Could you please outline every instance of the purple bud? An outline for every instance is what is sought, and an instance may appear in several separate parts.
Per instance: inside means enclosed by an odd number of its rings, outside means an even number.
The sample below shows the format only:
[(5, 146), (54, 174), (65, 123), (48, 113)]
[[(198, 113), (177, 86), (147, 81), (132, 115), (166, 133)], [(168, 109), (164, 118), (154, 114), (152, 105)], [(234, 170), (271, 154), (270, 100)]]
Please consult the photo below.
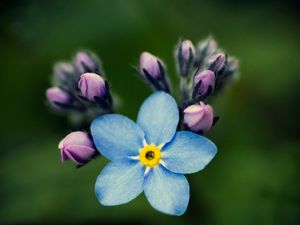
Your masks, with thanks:
[(57, 87), (53, 87), (46, 90), (46, 96), (48, 100), (55, 109), (60, 109), (60, 107), (55, 103), (66, 104), (70, 104), (72, 98), (68, 93)]
[(196, 104), (189, 106), (185, 109), (184, 110), (184, 122), (189, 129), (194, 132), (205, 131), (209, 130), (213, 124), (214, 115), (212, 107), (210, 105), (206, 105), (202, 102), (199, 103), (201, 104)]
[(217, 43), (214, 39), (210, 37), (211, 38), (208, 38), (202, 41), (198, 44), (198, 48), (200, 52), (205, 52), (205, 55), (209, 56), (216, 52), (217, 48)]
[(212, 89), (214, 89), (215, 83), (215, 75), (213, 71), (209, 70), (205, 70), (197, 74), (194, 78), (194, 88), (199, 85), (197, 85), (201, 80), (201, 83), (198, 88), (199, 89), (194, 91), (197, 91), (195, 92), (201, 95), (205, 95), (209, 89), (210, 85)]
[(86, 132), (78, 131), (69, 134), (62, 140), (60, 142), (58, 146), (61, 152), (61, 159), (62, 161), (71, 160), (75, 162), (76, 164), (81, 165), (85, 164), (88, 161), (94, 157), (97, 153), (97, 152), (94, 145), (92, 140)]
[(78, 88), (80, 89), (82, 96), (90, 101), (95, 101), (94, 98), (95, 97), (104, 97), (106, 94), (106, 86), (105, 81), (100, 75), (93, 73), (85, 73), (80, 76), (80, 79), (78, 83)]
[(195, 49), (193, 44), (190, 40), (186, 40), (180, 43), (182, 44), (180, 45), (182, 53), (182, 58), (186, 64), (187, 63), (190, 59), (190, 57), (194, 57), (195, 53)]
[(194, 65), (195, 55), (195, 49), (193, 43), (189, 40), (184, 40), (182, 43), (181, 41), (177, 47), (176, 53), (177, 67), (178, 73), (183, 77), (187, 77), (189, 74), (193, 65)]
[(212, 70), (215, 71), (221, 71), (224, 67), (226, 63), (226, 58), (225, 54), (221, 53), (217, 53), (213, 55), (208, 59), (207, 63), (207, 67)]
[(144, 72), (144, 70), (146, 70), (150, 76), (156, 79), (160, 79), (162, 75), (160, 70), (159, 63), (158, 63), (159, 61), (162, 65), (162, 61), (161, 60), (150, 53), (148, 52), (143, 52), (140, 57), (140, 72), (143, 77), (146, 78), (146, 76)]
[(75, 72), (74, 68), (71, 64), (67, 63), (59, 63), (54, 66), (54, 75), (55, 75), (61, 80), (65, 80), (67, 76), (74, 73)]
[(88, 72), (99, 72), (99, 66), (97, 60), (93, 58), (91, 54), (87, 52), (78, 52), (75, 57), (75, 63), (76, 67), (78, 70), (80, 74), (82, 74)]

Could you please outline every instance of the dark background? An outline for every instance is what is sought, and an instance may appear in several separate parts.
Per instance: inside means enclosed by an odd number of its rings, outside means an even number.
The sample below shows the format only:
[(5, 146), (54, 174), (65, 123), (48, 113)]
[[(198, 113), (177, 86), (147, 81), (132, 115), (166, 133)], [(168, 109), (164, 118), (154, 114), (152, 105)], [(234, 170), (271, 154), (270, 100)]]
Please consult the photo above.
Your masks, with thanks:
[[(300, 97), (299, 28), (299, 5), (292, 1), (187, 1), (172, 0), (150, 1), (133, 0), (105, 1), (64, 1), (1, 1), (0, 22), (0, 93), (1, 99), (0, 198), (0, 224), (100, 224), (111, 223), (145, 224), (270, 225), (295, 225), (300, 223), (300, 180), (299, 101)], [(174, 44), (181, 38), (188, 38), (195, 42), (209, 35), (213, 35), (227, 52), (238, 57), (241, 63), (241, 79), (212, 103), (217, 114), (221, 116), (221, 121), (207, 134), (219, 147), (219, 154), (206, 169), (199, 173), (188, 176), (191, 188), (191, 200), (187, 212), (181, 217), (173, 217), (165, 215), (152, 209), (143, 195), (128, 204), (115, 207), (103, 207), (97, 201), (94, 194), (95, 178), (107, 161), (103, 159), (97, 159), (80, 169), (75, 169), (72, 163), (61, 164), (57, 147), (58, 141), (71, 130), (65, 119), (52, 113), (45, 105), (45, 89), (50, 85), (49, 78), (52, 72), (52, 66), (57, 60), (68, 59), (80, 48), (92, 49), (101, 57), (112, 90), (120, 96), (123, 102), (120, 112), (134, 119), (141, 103), (151, 92), (135, 75), (132, 65), (137, 64), (140, 51), (147, 50), (159, 56), (165, 61), (174, 84), (178, 86), (173, 59)]]

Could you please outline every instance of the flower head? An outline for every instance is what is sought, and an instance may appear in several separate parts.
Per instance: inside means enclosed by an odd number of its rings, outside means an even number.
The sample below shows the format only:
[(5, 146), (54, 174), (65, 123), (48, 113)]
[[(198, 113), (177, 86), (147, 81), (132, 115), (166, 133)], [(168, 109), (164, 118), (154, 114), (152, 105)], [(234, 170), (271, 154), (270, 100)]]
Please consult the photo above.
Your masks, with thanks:
[(60, 141), (59, 146), (58, 146), (61, 152), (61, 159), (62, 161), (71, 160), (75, 162), (76, 164), (81, 165), (85, 164), (88, 161), (94, 157), (97, 153), (94, 146), (93, 142), (89, 136), (86, 132), (78, 131), (69, 134), (62, 140)]
[(217, 151), (216, 147), (211, 141), (204, 137), (188, 131), (175, 132), (179, 121), (179, 114), (177, 105), (175, 101), (169, 94), (162, 92), (157, 92), (146, 99), (140, 109), (136, 123), (124, 116), (116, 114), (108, 114), (97, 118), (92, 122), (91, 129), (92, 136), (95, 144), (100, 153), (111, 161), (102, 171), (98, 176), (95, 187), (96, 195), (99, 201), (104, 205), (117, 205), (127, 203), (144, 191), (149, 203), (156, 209), (162, 212), (173, 215), (180, 215), (184, 213), (187, 207), (189, 200), (189, 184), (184, 174), (193, 173), (203, 169), (212, 159), (215, 155)]

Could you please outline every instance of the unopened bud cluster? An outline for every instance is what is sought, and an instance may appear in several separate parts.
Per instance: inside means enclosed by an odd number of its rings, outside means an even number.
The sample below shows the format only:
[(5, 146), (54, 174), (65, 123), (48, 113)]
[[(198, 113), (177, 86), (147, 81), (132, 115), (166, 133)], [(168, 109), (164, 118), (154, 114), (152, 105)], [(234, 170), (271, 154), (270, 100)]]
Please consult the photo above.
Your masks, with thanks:
[(78, 124), (82, 124), (89, 121), (89, 117), (93, 117), (108, 112), (112, 110), (112, 100), (107, 81), (105, 80), (100, 61), (93, 53), (86, 51), (82, 51), (77, 53), (72, 61), (68, 62), (60, 62), (55, 65), (53, 71), (53, 79), (52, 86), (46, 90), (46, 96), (50, 105), (55, 111), (63, 113), (69, 116), (76, 116), (74, 117), (80, 120), (75, 122)]
[[(214, 114), (212, 107), (206, 103), (211, 96), (214, 96), (221, 92), (223, 88), (235, 78), (239, 68), (238, 60), (232, 57), (228, 57), (226, 53), (219, 49), (217, 43), (211, 36), (194, 45), (191, 40), (182, 40), (176, 45), (175, 52), (176, 69), (180, 80), (180, 84), (181, 104), (179, 104), (181, 110), (182, 118), (180, 129), (186, 129), (198, 133), (202, 133), (208, 130), (214, 125), (218, 118)], [(142, 78), (148, 82), (155, 90), (162, 90), (171, 93), (169, 80), (167, 74), (165, 65), (161, 59), (147, 52), (143, 52), (140, 57), (139, 71)]]
[[(113, 109), (112, 98), (107, 81), (105, 80), (104, 73), (101, 66), (100, 60), (93, 53), (86, 51), (81, 51), (74, 55), (73, 61), (65, 62), (60, 62), (54, 65), (52, 80), (52, 86), (46, 90), (46, 97), (51, 108), (55, 111), (67, 116), (73, 123), (75, 127), (86, 131), (91, 121), (97, 116), (112, 112)], [(61, 160), (64, 161), (71, 160), (79, 166), (83, 165), (99, 154), (95, 149), (93, 141), (90, 136), (90, 134), (84, 131), (76, 131), (69, 134), (60, 142), (59, 147), (61, 154)]]

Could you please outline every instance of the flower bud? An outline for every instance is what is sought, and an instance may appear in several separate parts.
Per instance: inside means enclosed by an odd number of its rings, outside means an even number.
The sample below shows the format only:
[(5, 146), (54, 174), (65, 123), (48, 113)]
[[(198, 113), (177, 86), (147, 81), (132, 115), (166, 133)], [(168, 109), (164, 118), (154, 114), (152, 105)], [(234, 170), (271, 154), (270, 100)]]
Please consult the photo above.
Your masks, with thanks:
[(203, 40), (198, 43), (197, 48), (195, 60), (195, 66), (200, 68), (201, 67), (205, 64), (205, 60), (210, 56), (217, 51), (217, 43), (213, 38), (209, 37)]
[(66, 80), (67, 76), (73, 74), (74, 74), (75, 71), (73, 65), (72, 65), (68, 63), (59, 63), (54, 66), (54, 75), (58, 77), (61, 80)]
[(217, 42), (212, 38), (210, 37), (202, 41), (198, 44), (198, 48), (199, 52), (207, 56), (209, 56), (216, 52), (217, 48)]
[(95, 97), (103, 97), (105, 96), (107, 91), (106, 89), (106, 85), (105, 81), (100, 75), (93, 73), (85, 73), (80, 76), (80, 79), (78, 83), (78, 88), (80, 89), (82, 96), (90, 101), (95, 101)]
[(85, 164), (88, 161), (94, 157), (97, 153), (97, 152), (94, 145), (92, 140), (86, 132), (78, 131), (69, 134), (62, 140), (60, 142), (58, 146), (61, 152), (61, 159), (62, 161), (71, 160), (75, 162), (76, 164), (81, 165)]
[(78, 70), (80, 74), (86, 73), (88, 72), (99, 73), (99, 66), (97, 61), (90, 53), (86, 52), (78, 52), (75, 57), (75, 63), (76, 67)]
[(181, 43), (179, 47), (180, 49), (181, 47), (181, 52), (182, 58), (186, 64), (187, 64), (191, 57), (193, 58), (195, 54), (195, 49), (193, 44), (190, 40), (186, 40), (182, 42)]
[(190, 71), (192, 64), (193, 66), (195, 55), (195, 49), (193, 44), (190, 40), (186, 40), (182, 42), (181, 41), (177, 48), (176, 53), (178, 63), (178, 67), (180, 75), (184, 76), (184, 77), (188, 75)]
[(226, 62), (226, 58), (225, 54), (221, 53), (217, 53), (213, 55), (208, 59), (207, 64), (207, 68), (215, 72), (218, 72), (222, 70), (225, 66)]
[(201, 104), (196, 104), (189, 106), (185, 109), (184, 110), (184, 122), (187, 127), (192, 131), (194, 132), (198, 132), (202, 131), (203, 132), (208, 130), (212, 127), (214, 118), (213, 110), (211, 106), (210, 105), (206, 105), (202, 102), (199, 103)]
[[(214, 89), (215, 83), (215, 75), (213, 71), (209, 70), (205, 70), (197, 74), (194, 78), (194, 88), (198, 89), (197, 90), (193, 90), (199, 95), (204, 95), (208, 92), (210, 87), (213, 89)], [(201, 82), (200, 84), (198, 83)]]
[(159, 79), (162, 77), (162, 73), (161, 68), (159, 65), (160, 62), (162, 66), (162, 63), (160, 59), (148, 52), (143, 52), (140, 57), (140, 71), (141, 75), (145, 78), (147, 78), (146, 73), (145, 75), (145, 70), (151, 77), (155, 79)]
[(51, 105), (56, 109), (60, 109), (60, 104), (65, 104), (67, 105), (71, 103), (72, 97), (66, 92), (58, 87), (53, 87), (46, 90), (46, 96)]

